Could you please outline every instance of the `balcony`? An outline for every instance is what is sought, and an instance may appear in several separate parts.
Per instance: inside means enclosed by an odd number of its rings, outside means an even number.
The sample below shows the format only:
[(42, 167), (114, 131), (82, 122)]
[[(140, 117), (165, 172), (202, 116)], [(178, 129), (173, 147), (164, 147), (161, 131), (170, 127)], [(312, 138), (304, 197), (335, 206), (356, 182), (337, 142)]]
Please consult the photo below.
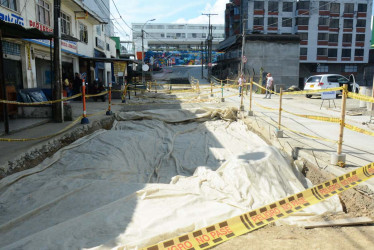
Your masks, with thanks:
[(343, 13), (343, 17), (352, 18), (354, 17), (354, 13)]
[(259, 31), (259, 30), (263, 31), (264, 30), (264, 26), (262, 25), (254, 25), (253, 28), (255, 31)]
[(363, 61), (364, 59), (364, 57), (362, 56), (355, 56), (354, 59), (354, 61)]
[(366, 17), (367, 15), (367, 13), (365, 12), (358, 12), (357, 15), (357, 17)]
[(327, 56), (317, 55), (317, 60), (326, 61), (327, 61), (328, 57)]
[(268, 15), (275, 16), (276, 16), (280, 13), (277, 11), (270, 11), (269, 10)]
[(319, 40), (318, 42), (317, 40), (317, 45), (328, 45), (328, 41), (326, 40)]
[(344, 61), (350, 61), (352, 59), (349, 57), (342, 57), (341, 60)]
[(320, 16), (329, 16), (330, 15), (330, 11), (328, 10), (320, 10), (319, 13)]
[(318, 25), (318, 30), (326, 31), (329, 30), (329, 26), (325, 25)]
[(364, 47), (365, 46), (365, 42), (363, 41), (356, 41), (356, 47)]
[(263, 10), (254, 10), (254, 15), (264, 15), (265, 13), (265, 11)]
[(297, 15), (306, 16), (310, 15), (309, 14), (309, 10), (307, 10), (299, 9), (301, 10), (297, 10)]
[(300, 55), (300, 60), (307, 60), (307, 56), (305, 55)]
[(298, 25), (297, 28), (297, 30), (308, 30), (308, 25)]
[(366, 28), (364, 27), (357, 27), (356, 30), (357, 33), (365, 33), (366, 32)]

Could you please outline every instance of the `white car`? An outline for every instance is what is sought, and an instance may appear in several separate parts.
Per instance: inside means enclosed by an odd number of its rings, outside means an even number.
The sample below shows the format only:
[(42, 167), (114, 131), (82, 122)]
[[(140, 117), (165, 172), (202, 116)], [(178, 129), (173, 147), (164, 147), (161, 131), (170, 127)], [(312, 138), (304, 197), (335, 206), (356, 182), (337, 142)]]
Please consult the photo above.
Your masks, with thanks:
[[(359, 92), (359, 86), (355, 81), (355, 79), (353, 75), (350, 76), (351, 81), (344, 76), (337, 74), (323, 74), (319, 75), (316, 75), (309, 77), (305, 83), (304, 88), (304, 90), (312, 90), (325, 89), (339, 87), (343, 86), (343, 84), (348, 84), (348, 90), (352, 92), (357, 93)], [(307, 94), (305, 97), (310, 98), (314, 95), (321, 95), (321, 93), (313, 93), (315, 94)], [(341, 91), (337, 91), (335, 96), (339, 97), (337, 96), (342, 93)]]

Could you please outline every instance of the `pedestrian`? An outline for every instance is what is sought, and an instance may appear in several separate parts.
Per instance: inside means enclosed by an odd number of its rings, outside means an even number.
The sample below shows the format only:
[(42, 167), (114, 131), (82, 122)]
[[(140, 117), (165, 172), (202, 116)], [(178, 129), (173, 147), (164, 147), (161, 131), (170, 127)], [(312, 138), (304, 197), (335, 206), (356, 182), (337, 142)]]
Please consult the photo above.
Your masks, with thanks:
[[(272, 73), (268, 73), (266, 77), (267, 81), (266, 82), (266, 94), (264, 98), (265, 100), (266, 98), (271, 99), (271, 93), (273, 82), (273, 78), (271, 74)], [(269, 97), (267, 97), (268, 95), (269, 93)]]
[[(75, 74), (75, 77), (73, 81), (73, 95), (79, 94), (81, 91), (82, 81), (81, 76), (77, 71)], [(80, 99), (82, 98), (77, 98)]]
[(66, 92), (67, 97), (70, 97), (72, 94), (72, 84), (70, 80), (66, 77), (64, 80), (64, 89)]
[(238, 80), (239, 90), (239, 97), (241, 97), (243, 84), (244, 82), (244, 76), (242, 73)]

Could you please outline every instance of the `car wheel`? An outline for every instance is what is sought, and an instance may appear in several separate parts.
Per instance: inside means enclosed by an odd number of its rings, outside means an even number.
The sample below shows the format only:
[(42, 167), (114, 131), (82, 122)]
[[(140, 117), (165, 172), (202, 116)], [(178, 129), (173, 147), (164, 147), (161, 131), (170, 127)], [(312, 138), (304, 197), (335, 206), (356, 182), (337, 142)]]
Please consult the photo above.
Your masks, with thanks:
[(355, 89), (354, 93), (358, 94), (359, 92), (359, 88), (355, 88)]
[(306, 98), (311, 98), (313, 96), (309, 94), (308, 95), (307, 93)]

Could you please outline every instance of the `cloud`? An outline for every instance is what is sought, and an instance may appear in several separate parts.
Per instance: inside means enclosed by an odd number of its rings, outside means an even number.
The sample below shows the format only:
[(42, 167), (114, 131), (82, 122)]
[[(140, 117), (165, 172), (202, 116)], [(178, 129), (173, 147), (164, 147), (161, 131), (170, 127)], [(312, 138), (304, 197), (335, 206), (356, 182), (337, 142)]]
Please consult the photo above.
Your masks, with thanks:
[[(218, 15), (211, 16), (211, 23), (214, 24), (224, 24), (224, 19), (225, 21), (224, 14), (226, 6), (226, 3), (230, 2), (229, 1), (229, 0), (216, 0), (216, 2), (212, 5), (209, 3), (206, 4), (204, 9), (201, 13), (208, 14), (216, 14)], [(199, 15), (199, 16), (187, 20), (183, 18), (178, 19), (174, 22), (176, 23), (180, 23), (197, 24), (206, 24), (210, 21), (209, 20), (208, 16), (203, 15)]]

